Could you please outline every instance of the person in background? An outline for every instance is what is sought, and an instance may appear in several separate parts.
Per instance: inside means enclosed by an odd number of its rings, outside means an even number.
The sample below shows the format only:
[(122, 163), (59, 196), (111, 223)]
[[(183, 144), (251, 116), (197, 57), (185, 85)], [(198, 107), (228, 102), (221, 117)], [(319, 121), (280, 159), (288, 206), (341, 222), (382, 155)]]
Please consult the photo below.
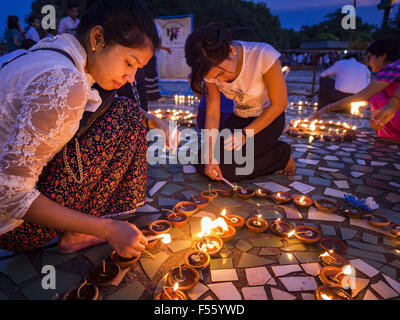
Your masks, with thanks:
[(363, 90), (356, 94), (326, 106), (315, 113), (313, 118), (319, 119), (327, 112), (348, 108), (352, 102), (369, 101), (371, 108), (370, 122), (373, 129), (377, 130), (377, 134), (381, 137), (397, 141), (400, 141), (400, 113), (397, 112), (400, 95), (399, 84), (400, 86), (400, 43), (398, 38), (393, 36), (386, 36), (379, 39), (372, 43), (367, 50), (368, 58), (368, 62), (373, 72), (378, 74), (374, 80)]
[[(371, 78), (371, 73), (367, 66), (359, 62), (358, 62), (356, 54), (348, 54), (343, 60), (339, 60), (321, 74), (318, 98), (319, 109), (324, 107), (329, 104), (338, 101), (361, 91), (369, 85)], [(336, 76), (336, 79), (330, 78)]]
[(7, 38), (8, 52), (12, 52), (16, 50), (21, 49), (21, 45), (23, 38), (19, 18), (16, 16), (8, 16), (7, 23), (6, 40)]
[(29, 39), (35, 42), (36, 43), (40, 41), (40, 37), (38, 31), (37, 31), (40, 27), (40, 22), (38, 18), (34, 16), (31, 16), (29, 19), (29, 24), (30, 26), (26, 34), (26, 39)]
[(64, 18), (60, 21), (58, 29), (58, 33), (60, 34), (64, 33), (75, 34), (75, 30), (78, 26), (80, 22), (78, 18), (79, 11), (78, 9), (78, 5), (73, 1), (68, 1), (67, 6), (68, 12), (68, 16)]

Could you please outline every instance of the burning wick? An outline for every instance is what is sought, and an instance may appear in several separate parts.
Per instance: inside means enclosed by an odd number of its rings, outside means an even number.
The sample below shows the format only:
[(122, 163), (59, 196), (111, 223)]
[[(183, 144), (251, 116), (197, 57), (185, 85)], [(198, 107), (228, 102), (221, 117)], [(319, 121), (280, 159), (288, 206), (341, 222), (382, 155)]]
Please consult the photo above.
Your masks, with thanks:
[(255, 225), (261, 227), (262, 223), (261, 219), (262, 215), (260, 214), (257, 215), (257, 220), (252, 223)]
[(302, 196), (299, 200), (300, 204), (302, 205), (306, 205), (307, 203), (305, 200), (305, 196)]
[(179, 287), (179, 283), (177, 281), (174, 286), (175, 287), (163, 287), (164, 294), (171, 300), (177, 300), (177, 298), (172, 298), (168, 293), (167, 289), (173, 289), (173, 293), (175, 297), (176, 291), (177, 291)]
[(281, 218), (279, 218), (275, 221), (276, 227), (278, 232), (282, 232), (283, 231), (282, 227), (281, 227), (279, 222), (281, 221)]
[(163, 234), (152, 236), (146, 237), (146, 238), (149, 242), (157, 239), (161, 239), (161, 243), (162, 242), (165, 244), (169, 244), (171, 241), (171, 235), (167, 233), (168, 234)]
[(296, 231), (295, 230), (291, 230), (293, 231), (289, 232), (287, 236), (289, 237), (287, 238), (289, 238), (296, 234)]
[(342, 274), (347, 275), (351, 275), (352, 272), (351, 267), (352, 266), (348, 265), (344, 267), (341, 272), (339, 272), (336, 276), (335, 275), (332, 279), (336, 282), (340, 281), (338, 280), (339, 276), (344, 275)]
[(328, 257), (337, 262), (337, 259), (334, 257), (330, 255), (330, 254), (334, 252), (333, 250), (328, 250), (330, 251), (327, 251), (319, 256), (322, 257)]
[(234, 223), (234, 224), (239, 222), (239, 219), (235, 217), (230, 218), (227, 216), (226, 215), (226, 209), (223, 209), (221, 213), (222, 216), (232, 223)]
[(331, 298), (325, 294), (321, 294), (321, 298), (324, 300), (332, 300), (332, 298)]

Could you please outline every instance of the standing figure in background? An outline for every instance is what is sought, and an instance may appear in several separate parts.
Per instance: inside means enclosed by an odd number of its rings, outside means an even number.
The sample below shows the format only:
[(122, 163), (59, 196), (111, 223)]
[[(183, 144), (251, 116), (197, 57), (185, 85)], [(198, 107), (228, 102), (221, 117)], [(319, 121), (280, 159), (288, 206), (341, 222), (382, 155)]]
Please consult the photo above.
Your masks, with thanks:
[(40, 27), (40, 22), (38, 18), (34, 16), (31, 16), (29, 19), (29, 23), (30, 27), (27, 32), (26, 35), (26, 39), (29, 39), (37, 43), (38, 42), (40, 41), (40, 37), (38, 31), (37, 31)]
[(16, 16), (8, 16), (7, 23), (6, 40), (7, 38), (8, 51), (11, 52), (16, 50), (21, 49), (21, 44), (23, 39), (24, 39), (21, 28), (19, 18)]
[[(322, 108), (331, 103), (335, 102), (359, 92), (369, 85), (371, 78), (371, 73), (367, 66), (357, 61), (357, 56), (354, 54), (349, 54), (344, 59), (337, 62), (321, 74), (320, 83), (320, 87), (318, 95), (318, 100), (319, 108)], [(336, 75), (336, 79), (330, 78)]]
[(68, 16), (62, 19), (61, 20), (59, 24), (58, 30), (58, 34), (67, 33), (74, 35), (75, 34), (75, 30), (78, 26), (80, 22), (78, 18), (79, 11), (78, 9), (78, 5), (73, 1), (68, 1), (67, 6), (68, 12)]

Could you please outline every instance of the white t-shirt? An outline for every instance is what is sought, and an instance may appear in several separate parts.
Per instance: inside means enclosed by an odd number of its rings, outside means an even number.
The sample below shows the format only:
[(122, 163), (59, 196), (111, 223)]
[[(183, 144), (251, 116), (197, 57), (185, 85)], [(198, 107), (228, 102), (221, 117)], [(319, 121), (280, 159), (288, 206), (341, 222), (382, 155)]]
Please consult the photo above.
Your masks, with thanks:
[(352, 58), (351, 59), (341, 60), (337, 62), (328, 69), (324, 71), (321, 75), (321, 77), (336, 76), (335, 89), (342, 92), (354, 94), (359, 92), (367, 87), (370, 83), (371, 77), (371, 73), (367, 66), (359, 62), (356, 59)]
[(74, 36), (75, 32), (74, 29), (76, 29), (80, 22), (79, 18), (78, 20), (77, 18), (75, 21), (69, 16), (62, 19), (61, 20), (59, 24), (58, 31), (59, 34), (66, 33), (73, 34)]
[(34, 40), (32, 41), (38, 42), (40, 41), (40, 37), (36, 29), (35, 28), (31, 26), (27, 32), (26, 34), (26, 38), (29, 39)]
[(215, 79), (205, 79), (205, 82), (214, 83), (224, 95), (235, 102), (234, 112), (237, 116), (242, 118), (255, 117), (259, 116), (270, 104), (267, 88), (263, 76), (280, 57), (280, 53), (274, 49), (271, 45), (264, 43), (236, 41), (233, 43), (238, 43), (242, 45), (243, 51), (243, 63), (241, 71), (237, 78), (232, 83), (220, 82)]

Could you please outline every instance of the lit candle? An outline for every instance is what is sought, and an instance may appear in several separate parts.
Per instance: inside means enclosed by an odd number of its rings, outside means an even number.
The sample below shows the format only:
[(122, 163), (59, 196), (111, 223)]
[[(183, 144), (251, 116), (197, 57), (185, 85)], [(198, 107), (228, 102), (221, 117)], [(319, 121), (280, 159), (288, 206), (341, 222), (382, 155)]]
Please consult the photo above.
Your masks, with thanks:
[(262, 224), (261, 216), (263, 215), (259, 214), (257, 216), (257, 221), (256, 219), (253, 223), (255, 224), (253, 225), (259, 226), (263, 225)]
[(226, 215), (226, 209), (224, 208), (221, 213), (222, 216), (232, 223), (234, 223), (234, 224), (239, 222), (239, 219), (235, 217), (230, 218), (227, 216)]
[(351, 275), (352, 272), (351, 267), (352, 266), (348, 265), (344, 267), (341, 272), (339, 272), (336, 276), (332, 278), (335, 281), (340, 281), (338, 280), (339, 276), (340, 276), (344, 274), (345, 275)]
[(296, 234), (296, 232), (297, 231), (293, 230), (289, 232), (287, 236), (289, 237), (287, 238), (290, 238)]
[(328, 295), (324, 294), (321, 294), (321, 298), (324, 300), (332, 300), (332, 297), (331, 299)]

